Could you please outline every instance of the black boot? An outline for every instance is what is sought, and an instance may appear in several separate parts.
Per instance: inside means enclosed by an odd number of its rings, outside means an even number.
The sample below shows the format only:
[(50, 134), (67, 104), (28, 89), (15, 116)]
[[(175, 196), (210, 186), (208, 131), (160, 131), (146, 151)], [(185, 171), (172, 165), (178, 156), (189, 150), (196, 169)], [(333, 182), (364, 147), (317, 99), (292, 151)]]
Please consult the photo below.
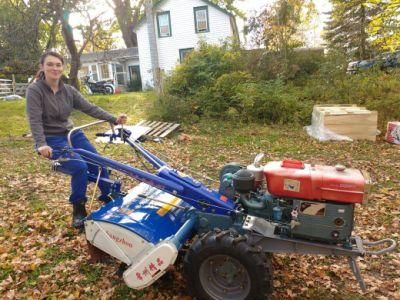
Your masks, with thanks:
[(109, 195), (100, 195), (97, 199), (104, 204), (106, 204), (112, 201), (114, 199)]
[(85, 205), (86, 201), (80, 201), (82, 202), (73, 203), (73, 215), (72, 226), (77, 229), (83, 229), (84, 227), (84, 221), (87, 214), (85, 207)]

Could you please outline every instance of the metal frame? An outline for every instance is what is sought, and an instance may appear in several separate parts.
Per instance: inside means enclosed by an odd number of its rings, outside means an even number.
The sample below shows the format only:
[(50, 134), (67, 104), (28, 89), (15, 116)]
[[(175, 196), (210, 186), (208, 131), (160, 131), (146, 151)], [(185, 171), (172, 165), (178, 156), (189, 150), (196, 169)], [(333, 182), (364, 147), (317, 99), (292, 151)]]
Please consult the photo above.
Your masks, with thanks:
[[(122, 128), (121, 133), (126, 135), (121, 138), (132, 147), (141, 153), (146, 160), (158, 171), (155, 175), (116, 161), (82, 149), (73, 148), (71, 142), (71, 137), (76, 131), (106, 122), (104, 121), (98, 121), (89, 124), (74, 128), (68, 135), (68, 142), (71, 148), (66, 150), (77, 153), (88, 160), (99, 165), (113, 169), (125, 174), (137, 180), (148, 184), (173, 195), (177, 196), (188, 203), (195, 208), (205, 212), (224, 215), (231, 215), (235, 213), (235, 204), (232, 199), (227, 199), (216, 192), (211, 190), (203, 184), (169, 167), (162, 161), (143, 147), (137, 142), (130, 139), (126, 131)], [(117, 136), (113, 128), (115, 138)]]

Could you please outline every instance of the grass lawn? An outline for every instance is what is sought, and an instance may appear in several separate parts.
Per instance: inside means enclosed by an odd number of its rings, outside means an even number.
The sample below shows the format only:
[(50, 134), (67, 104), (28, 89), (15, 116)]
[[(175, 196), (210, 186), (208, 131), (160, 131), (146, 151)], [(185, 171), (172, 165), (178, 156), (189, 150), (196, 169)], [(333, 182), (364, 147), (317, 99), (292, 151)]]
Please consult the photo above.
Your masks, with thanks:
[[(22, 137), (28, 130), (25, 114), (25, 100), (0, 103), (0, 165), (3, 173), (0, 179), (0, 298), (59, 298), (78, 299), (93, 298), (188, 299), (179, 263), (156, 283), (142, 291), (130, 290), (115, 274), (119, 264), (115, 260), (102, 264), (89, 264), (86, 249), (86, 242), (83, 235), (79, 235), (70, 227), (71, 207), (67, 202), (69, 191), (69, 181), (67, 176), (50, 172), (50, 162), (34, 154), (32, 138)], [(168, 157), (173, 167), (188, 169), (215, 179), (219, 176), (217, 171), (226, 163), (234, 161), (246, 164), (250, 163), (258, 152), (267, 154), (263, 161), (291, 158), (319, 164), (342, 164), (370, 172), (375, 182), (369, 205), (356, 207), (356, 218), (355, 233), (365, 238), (374, 240), (387, 237), (399, 240), (400, 222), (400, 149), (382, 141), (374, 143), (361, 141), (320, 143), (308, 137), (301, 127), (282, 125), (239, 124), (222, 120), (208, 120), (191, 125), (182, 125), (182, 135), (177, 134), (161, 143), (146, 141), (145, 146), (157, 154)], [(275, 289), (272, 299), (377, 299), (400, 299), (400, 251), (379, 257), (365, 257), (360, 259), (360, 265), (369, 293), (362, 294), (345, 258), (290, 255), (274, 255)], [(127, 113), (131, 124), (146, 118), (146, 107), (155, 96), (150, 93), (131, 93), (111, 96), (91, 96), (89, 100), (114, 113)], [(137, 161), (133, 152), (125, 145), (112, 145), (104, 150), (102, 145), (96, 145), (101, 153), (136, 166)], [(94, 120), (80, 113), (74, 113), (73, 118), (77, 126)], [(124, 179), (124, 188), (129, 189), (134, 182)], [(87, 135), (92, 139), (94, 130), (90, 130)]]

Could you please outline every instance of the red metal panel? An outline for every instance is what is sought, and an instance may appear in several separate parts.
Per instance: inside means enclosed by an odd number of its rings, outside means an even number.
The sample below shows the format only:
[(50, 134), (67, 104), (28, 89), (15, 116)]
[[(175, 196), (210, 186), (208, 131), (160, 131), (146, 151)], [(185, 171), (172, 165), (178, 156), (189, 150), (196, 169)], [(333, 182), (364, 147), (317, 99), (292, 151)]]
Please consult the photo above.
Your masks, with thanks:
[(364, 198), (365, 182), (364, 176), (359, 170), (348, 168), (342, 169), (330, 166), (325, 166), (304, 164), (304, 168), (299, 168), (300, 164), (296, 160), (291, 163), (278, 161), (267, 163), (264, 169), (268, 190), (273, 195), (284, 197), (290, 197), (313, 200), (328, 200), (337, 202), (352, 203), (362, 203)]

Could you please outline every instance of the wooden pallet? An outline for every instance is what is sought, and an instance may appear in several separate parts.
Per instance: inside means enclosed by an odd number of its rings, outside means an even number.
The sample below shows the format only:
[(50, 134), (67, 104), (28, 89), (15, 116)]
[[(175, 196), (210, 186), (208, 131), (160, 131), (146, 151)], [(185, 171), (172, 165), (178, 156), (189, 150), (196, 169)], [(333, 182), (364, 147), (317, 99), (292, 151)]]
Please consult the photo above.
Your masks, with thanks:
[(340, 135), (348, 136), (353, 139), (363, 139), (375, 141), (377, 132), (377, 123), (378, 115), (376, 111), (370, 111), (363, 107), (359, 107), (355, 105), (317, 105), (314, 106), (312, 122), (313, 122), (313, 126), (322, 127), (322, 126)]
[(142, 126), (149, 127), (152, 129), (146, 133), (145, 136), (154, 138), (158, 137), (159, 138), (164, 138), (180, 127), (180, 125), (181, 124), (164, 122), (152, 121), (143, 120), (136, 124), (136, 126)]

